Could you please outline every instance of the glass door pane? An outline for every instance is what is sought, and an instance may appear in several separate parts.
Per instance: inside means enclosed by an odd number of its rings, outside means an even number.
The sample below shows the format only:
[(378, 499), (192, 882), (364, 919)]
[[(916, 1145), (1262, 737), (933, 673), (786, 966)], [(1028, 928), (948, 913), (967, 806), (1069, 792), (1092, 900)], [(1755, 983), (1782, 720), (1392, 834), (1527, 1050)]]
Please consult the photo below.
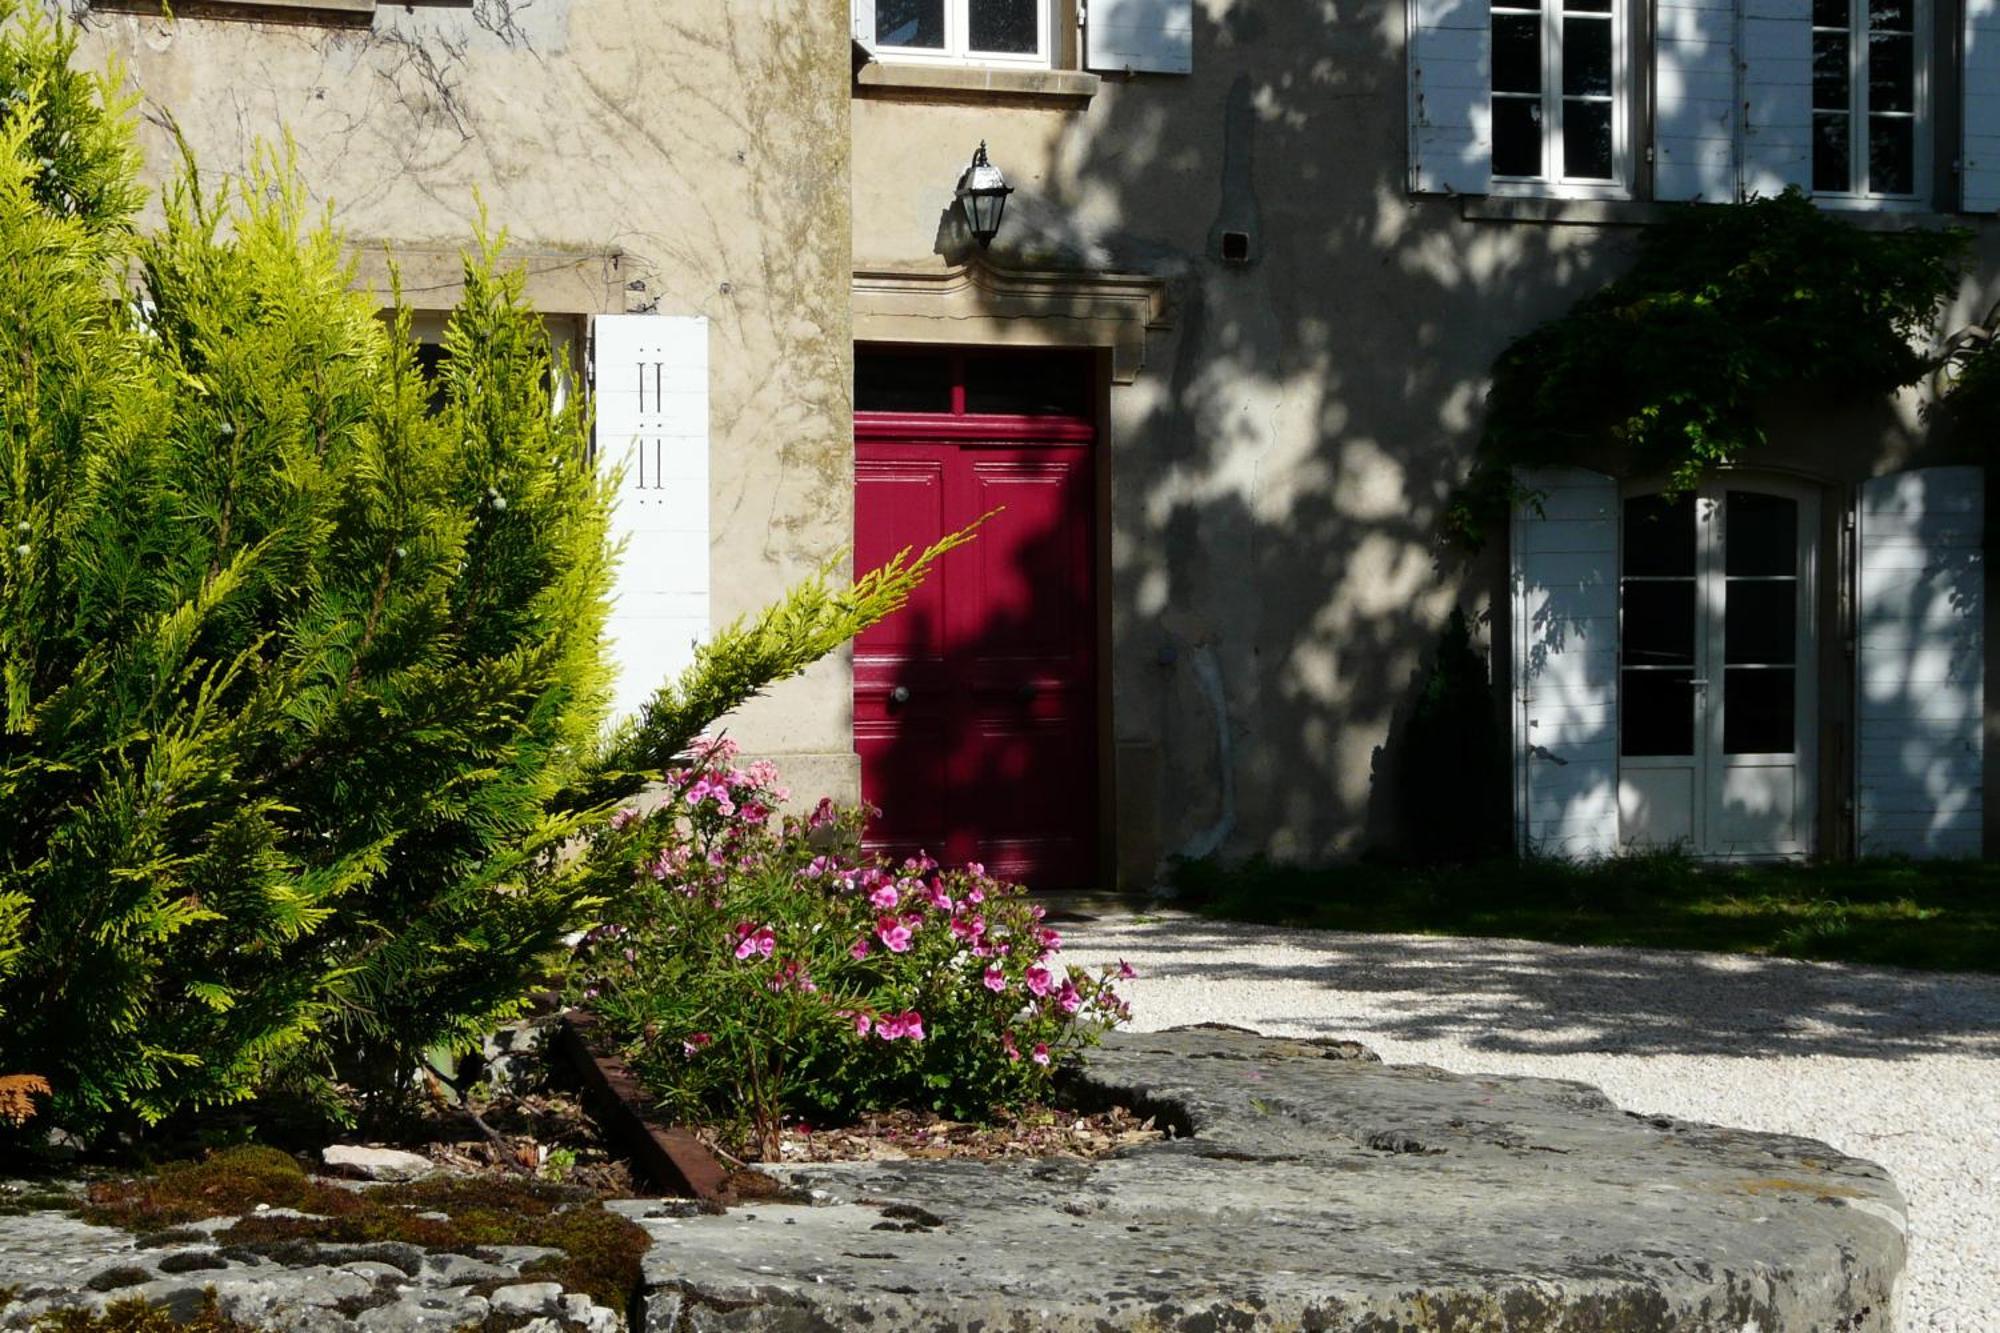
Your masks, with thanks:
[(1786, 497), (1732, 490), (1725, 495), (1723, 746), (1725, 754), (1784, 754), (1796, 751), (1798, 601), (1798, 502)]
[(1621, 583), (1620, 684), (1620, 753), (1625, 756), (1690, 756), (1694, 753), (1697, 613), (1695, 498), (1690, 493), (1668, 501), (1658, 496), (1635, 497), (1625, 502)]

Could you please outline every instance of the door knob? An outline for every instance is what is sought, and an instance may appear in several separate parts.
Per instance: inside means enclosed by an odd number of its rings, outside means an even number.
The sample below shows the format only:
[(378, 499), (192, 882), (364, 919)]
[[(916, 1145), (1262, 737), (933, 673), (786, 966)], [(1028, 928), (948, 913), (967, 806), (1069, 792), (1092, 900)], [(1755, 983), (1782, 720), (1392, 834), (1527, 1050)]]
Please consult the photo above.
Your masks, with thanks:
[(905, 704), (911, 699), (911, 690), (905, 685), (895, 685), (889, 693), (890, 702), (897, 704)]

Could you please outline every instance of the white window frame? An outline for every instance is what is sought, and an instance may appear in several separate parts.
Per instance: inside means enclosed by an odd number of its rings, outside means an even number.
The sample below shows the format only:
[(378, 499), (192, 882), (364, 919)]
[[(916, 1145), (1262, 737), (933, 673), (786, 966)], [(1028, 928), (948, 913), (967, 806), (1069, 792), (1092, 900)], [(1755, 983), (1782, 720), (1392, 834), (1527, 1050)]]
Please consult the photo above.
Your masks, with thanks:
[[(1635, 98), (1631, 61), (1632, 33), (1630, 0), (1613, 0), (1608, 18), (1612, 41), (1612, 179), (1574, 178), (1553, 175), (1511, 176), (1493, 171), (1490, 191), (1492, 195), (1576, 199), (1627, 199), (1633, 196), (1634, 169), (1632, 104)], [(1545, 165), (1561, 151), (1563, 134), (1562, 49), (1563, 0), (1493, 0), (1489, 15), (1506, 13), (1538, 15), (1542, 37), (1542, 154)]]
[[(872, 54), (881, 61), (929, 65), (986, 66), (1043, 69), (1054, 68), (1054, 25), (1052, 12), (1058, 0), (1035, 0), (1037, 12), (1037, 54), (974, 51), (968, 46), (970, 29), (969, 9), (974, 0), (943, 0), (945, 15), (945, 42), (942, 48), (897, 47), (884, 41), (878, 27)], [(861, 4), (873, 9), (876, 0), (860, 0)]]
[[(1935, 117), (1932, 94), (1933, 0), (1913, 0), (1913, 77), (1912, 100), (1912, 189), (1908, 194), (1859, 190), (1829, 191), (1813, 188), (1813, 199), (1828, 206), (1900, 211), (1924, 211), (1930, 208)], [(1849, 184), (1866, 181), (1868, 168), (1869, 81), (1868, 76), (1868, 0), (1847, 0), (1849, 23), (1849, 167)], [(1814, 24), (1811, 33), (1835, 31)], [(1810, 143), (1816, 144), (1816, 125)], [(1820, 108), (1812, 106), (1815, 117)]]

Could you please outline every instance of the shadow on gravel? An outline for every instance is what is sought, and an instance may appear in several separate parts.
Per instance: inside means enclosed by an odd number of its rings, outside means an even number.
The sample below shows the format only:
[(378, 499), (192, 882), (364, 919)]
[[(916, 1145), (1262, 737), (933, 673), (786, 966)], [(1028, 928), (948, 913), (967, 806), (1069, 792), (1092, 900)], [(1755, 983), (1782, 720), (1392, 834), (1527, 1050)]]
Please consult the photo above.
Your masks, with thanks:
[(1280, 930), (1176, 916), (1142, 923), (1108, 917), (1080, 926), (1070, 944), (1080, 952), (1125, 952), (1149, 979), (1249, 987), (1236, 1019), (1338, 1036), (1354, 1036), (1357, 1026), (1336, 1004), (1291, 1006), (1266, 986), (1290, 985), (1369, 996), (1369, 1031), (1402, 1041), (1449, 1040), (1475, 1050), (1555, 1055), (1584, 1053), (1786, 1056), (1824, 1055), (1890, 1061), (1943, 1052), (2000, 1058), (2000, 979), (1700, 953), (1653, 953), (1484, 939), (1438, 939)]

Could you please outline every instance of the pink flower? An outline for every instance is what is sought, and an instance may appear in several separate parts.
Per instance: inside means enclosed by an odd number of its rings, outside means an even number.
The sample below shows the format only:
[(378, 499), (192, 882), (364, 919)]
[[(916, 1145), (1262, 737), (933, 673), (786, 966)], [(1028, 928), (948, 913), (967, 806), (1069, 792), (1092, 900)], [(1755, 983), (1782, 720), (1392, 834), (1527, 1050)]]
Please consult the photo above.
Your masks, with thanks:
[(1116, 975), (1122, 980), (1130, 980), (1138, 975), (1128, 962), (1122, 959), (1118, 963)]
[(857, 938), (848, 951), (851, 957), (857, 961), (865, 960), (869, 955), (871, 951), (866, 935)]
[(615, 831), (622, 830), (627, 827), (638, 818), (638, 811), (628, 808), (621, 808), (612, 815), (610, 821), (610, 828)]
[(1065, 979), (1057, 996), (1059, 1006), (1067, 1013), (1073, 1014), (1081, 1007), (1082, 1001), (1081, 994), (1071, 980)]
[(1037, 1043), (1033, 1049), (1031, 1056), (1032, 1061), (1038, 1065), (1047, 1066), (1050, 1062), (1050, 1054), (1046, 1043)]
[(711, 1035), (705, 1032), (696, 1032), (684, 1039), (682, 1043), (684, 1058), (692, 1058), (702, 1050), (711, 1044), (713, 1039)]
[(908, 951), (911, 946), (912, 936), (909, 928), (892, 916), (883, 916), (878, 919), (876, 933), (883, 945), (893, 953), (903, 953)]
[(976, 884), (965, 893), (965, 901), (974, 905), (982, 904), (986, 896), (981, 888)]
[(736, 927), (737, 944), (734, 956), (739, 960), (745, 960), (754, 955), (760, 955), (765, 958), (771, 957), (775, 949), (775, 933), (769, 926), (759, 927), (749, 922), (741, 922)]
[(1002, 1040), (1003, 1048), (1010, 1062), (1018, 1062), (1022, 1057), (1011, 1033), (1002, 1033)]
[(952, 920), (950, 928), (954, 935), (969, 943), (976, 943), (983, 937), (986, 927), (984, 916), (972, 917), (956, 917)]
[(968, 862), (965, 868), (968, 874), (976, 878), (983, 878), (986, 872), (982, 863), (976, 862)]
[(842, 1016), (851, 1018), (854, 1022), (855, 1032), (858, 1037), (867, 1037), (872, 1029), (872, 1020), (868, 1014), (849, 1011), (841, 1011)]
[(987, 989), (997, 994), (1005, 992), (1007, 983), (1003, 972), (998, 966), (990, 966), (983, 972), (982, 983)]
[(921, 1014), (913, 1009), (901, 1013), (886, 1015), (879, 1020), (876, 1026), (876, 1034), (885, 1040), (906, 1039), (921, 1042), (926, 1038)]
[(869, 896), (869, 904), (878, 911), (886, 912), (894, 909), (899, 904), (899, 895), (897, 889), (890, 885), (883, 885)]
[(808, 817), (808, 827), (815, 830), (825, 827), (835, 822), (837, 817), (834, 805), (830, 798), (822, 797)]
[(1046, 968), (1038, 963), (1026, 969), (1024, 980), (1030, 992), (1037, 997), (1047, 996), (1052, 987), (1051, 976)]
[(934, 881), (929, 887), (927, 894), (928, 901), (936, 909), (943, 912), (951, 912), (954, 906), (953, 900), (943, 888), (941, 882)]
[(1043, 929), (1038, 932), (1039, 943), (1044, 950), (1052, 952), (1060, 950), (1062, 946), (1060, 933), (1052, 929)]

